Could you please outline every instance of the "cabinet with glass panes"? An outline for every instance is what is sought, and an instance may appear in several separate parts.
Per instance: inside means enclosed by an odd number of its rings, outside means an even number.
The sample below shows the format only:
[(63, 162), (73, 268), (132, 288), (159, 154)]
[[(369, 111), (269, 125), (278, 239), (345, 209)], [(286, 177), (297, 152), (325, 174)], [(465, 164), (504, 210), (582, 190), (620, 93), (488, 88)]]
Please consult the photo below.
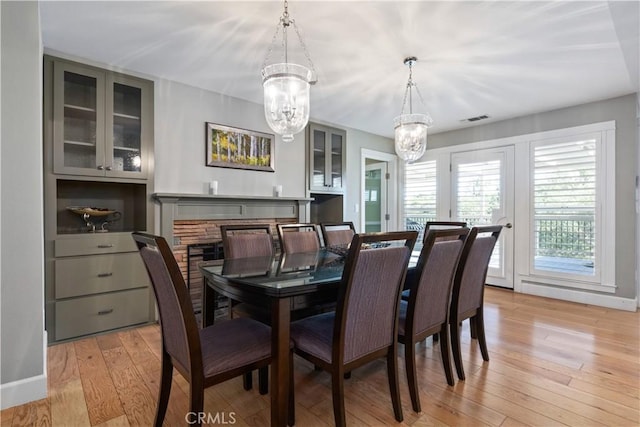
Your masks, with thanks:
[(343, 193), (345, 182), (345, 161), (346, 133), (344, 130), (313, 123), (308, 124), (309, 180), (309, 190), (313, 192), (330, 193)]
[(150, 137), (152, 133), (153, 82), (133, 77), (101, 70), (79, 64), (55, 60), (53, 64), (53, 103), (54, 125), (53, 129), (54, 161), (54, 172), (61, 174), (145, 179), (148, 175), (149, 161)]
[(153, 82), (146, 80), (46, 55), (44, 59), (44, 177), (45, 325), (49, 342), (54, 343), (155, 321), (155, 305), (147, 273), (131, 235), (132, 231), (153, 231), (153, 206), (150, 195), (153, 191)]

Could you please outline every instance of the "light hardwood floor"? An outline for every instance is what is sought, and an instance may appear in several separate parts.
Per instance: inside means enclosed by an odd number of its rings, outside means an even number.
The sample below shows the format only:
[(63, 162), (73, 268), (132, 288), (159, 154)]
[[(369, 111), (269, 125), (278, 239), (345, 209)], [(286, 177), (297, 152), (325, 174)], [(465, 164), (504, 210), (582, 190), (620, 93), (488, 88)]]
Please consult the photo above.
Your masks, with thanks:
[[(399, 424), (394, 420), (389, 396), (384, 360), (354, 371), (345, 387), (347, 423), (354, 426), (385, 426), (390, 425), (421, 426), (636, 426), (640, 425), (640, 396), (639, 324), (640, 314), (535, 297), (489, 288), (486, 292), (485, 315), (490, 362), (483, 362), (477, 344), (470, 345), (468, 322), (463, 327), (463, 354), (467, 379), (447, 387), (441, 365), (439, 347), (429, 340), (418, 350), (422, 413), (416, 414), (411, 409), (403, 363), (400, 358), (401, 394), (405, 421)], [(49, 398), (0, 411), (1, 426), (53, 425), (58, 426), (149, 426), (153, 422), (160, 367), (159, 354), (160, 337), (158, 325), (153, 325), (48, 347)], [(239, 426), (267, 426), (269, 422), (269, 398), (254, 391), (243, 391), (241, 378), (206, 389), (205, 410), (219, 417), (218, 421), (234, 422)], [(332, 426), (333, 420), (329, 376), (297, 357), (294, 364), (297, 426)], [(176, 373), (165, 425), (186, 425), (184, 417), (188, 407), (187, 383)]]

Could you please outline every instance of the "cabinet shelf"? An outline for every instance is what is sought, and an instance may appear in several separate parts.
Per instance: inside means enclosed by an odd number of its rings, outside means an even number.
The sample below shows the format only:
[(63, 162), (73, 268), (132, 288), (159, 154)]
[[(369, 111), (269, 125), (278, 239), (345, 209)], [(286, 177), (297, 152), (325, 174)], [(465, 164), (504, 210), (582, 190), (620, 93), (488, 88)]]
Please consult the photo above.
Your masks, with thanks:
[(73, 119), (86, 121), (91, 122), (96, 122), (96, 109), (74, 105), (68, 104), (64, 104), (64, 119)]
[(140, 148), (133, 147), (115, 146), (114, 145), (114, 150), (128, 151), (133, 152), (140, 152)]
[(95, 113), (96, 111), (96, 109), (95, 108), (79, 106), (79, 105), (68, 104), (64, 104), (64, 108), (72, 110), (88, 112), (92, 112)]
[(94, 143), (82, 141), (66, 140), (63, 142), (66, 144), (77, 146), (90, 147), (95, 147), (96, 144)]
[(120, 118), (132, 120), (140, 120), (140, 117), (138, 116), (130, 115), (122, 113), (116, 113), (114, 112), (113, 114), (115, 118)]

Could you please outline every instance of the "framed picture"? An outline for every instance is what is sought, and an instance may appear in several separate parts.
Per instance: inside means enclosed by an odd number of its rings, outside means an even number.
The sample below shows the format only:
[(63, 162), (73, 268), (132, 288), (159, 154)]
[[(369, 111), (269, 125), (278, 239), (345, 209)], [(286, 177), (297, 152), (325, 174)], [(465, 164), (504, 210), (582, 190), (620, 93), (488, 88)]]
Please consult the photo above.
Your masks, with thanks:
[(206, 122), (206, 166), (234, 168), (263, 171), (274, 172), (274, 150), (275, 140), (274, 135), (226, 126)]

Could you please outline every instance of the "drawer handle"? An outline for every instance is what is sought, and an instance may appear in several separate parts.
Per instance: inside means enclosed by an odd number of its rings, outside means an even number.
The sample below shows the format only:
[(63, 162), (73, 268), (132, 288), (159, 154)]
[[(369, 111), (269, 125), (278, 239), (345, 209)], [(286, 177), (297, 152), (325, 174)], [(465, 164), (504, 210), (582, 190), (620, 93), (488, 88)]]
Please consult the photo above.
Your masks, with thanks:
[(96, 246), (99, 248), (112, 248), (113, 246), (113, 244), (100, 244)]
[(113, 275), (114, 274), (110, 272), (108, 273), (101, 273), (97, 275), (98, 277), (102, 278), (109, 277)]
[(108, 309), (106, 310), (102, 310), (98, 312), (98, 315), (105, 315), (109, 314), (113, 312), (113, 309)]

